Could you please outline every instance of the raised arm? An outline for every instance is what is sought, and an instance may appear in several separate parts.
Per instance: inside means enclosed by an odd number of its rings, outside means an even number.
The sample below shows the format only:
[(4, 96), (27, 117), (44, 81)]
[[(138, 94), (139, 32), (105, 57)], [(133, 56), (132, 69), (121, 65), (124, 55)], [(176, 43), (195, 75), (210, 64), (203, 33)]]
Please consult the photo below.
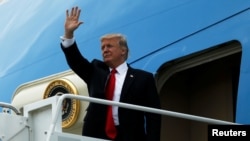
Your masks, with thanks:
[(66, 11), (66, 18), (64, 27), (65, 29), (64, 37), (69, 39), (73, 38), (74, 34), (74, 31), (84, 22), (80, 21), (79, 20), (79, 19), (81, 11), (78, 7), (72, 7), (71, 11), (67, 10)]

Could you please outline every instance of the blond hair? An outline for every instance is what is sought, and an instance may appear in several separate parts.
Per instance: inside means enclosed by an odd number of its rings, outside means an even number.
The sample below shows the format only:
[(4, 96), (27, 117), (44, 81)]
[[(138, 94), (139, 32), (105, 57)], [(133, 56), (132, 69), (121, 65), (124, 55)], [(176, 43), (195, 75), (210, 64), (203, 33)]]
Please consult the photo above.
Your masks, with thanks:
[(113, 33), (109, 34), (106, 34), (104, 35), (100, 38), (101, 42), (105, 39), (110, 39), (117, 38), (118, 40), (118, 44), (126, 50), (125, 61), (128, 57), (128, 55), (129, 49), (127, 43), (127, 41), (124, 35), (123, 35), (119, 33)]

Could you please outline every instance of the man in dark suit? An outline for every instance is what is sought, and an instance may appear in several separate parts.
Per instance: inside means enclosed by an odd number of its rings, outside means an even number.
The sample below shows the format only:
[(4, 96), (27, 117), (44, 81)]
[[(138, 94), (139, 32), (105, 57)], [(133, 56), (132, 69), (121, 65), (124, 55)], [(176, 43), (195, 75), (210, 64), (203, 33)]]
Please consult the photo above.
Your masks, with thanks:
[[(77, 7), (73, 7), (70, 11), (66, 10), (65, 33), (62, 39), (61, 46), (66, 58), (68, 64), (73, 71), (86, 82), (90, 96), (95, 98), (106, 99), (105, 90), (111, 69), (116, 69), (115, 78), (116, 76), (114, 95), (112, 100), (132, 104), (156, 108), (160, 108), (160, 102), (155, 84), (155, 82), (152, 74), (148, 72), (130, 67), (126, 62), (128, 55), (129, 48), (128, 50), (127, 42), (123, 35), (119, 34), (110, 34), (106, 35), (101, 38), (101, 48), (103, 61), (95, 59), (91, 62), (82, 56), (74, 39), (74, 32), (83, 22), (79, 21), (80, 11)], [(114, 125), (115, 123), (116, 134), (114, 139), (110, 138), (105, 131), (106, 118), (108, 105), (90, 103), (87, 109), (87, 113), (84, 119), (84, 122), (82, 134), (85, 136), (121, 141), (159, 141), (160, 139), (161, 115), (123, 108), (119, 108), (115, 106), (112, 107), (112, 114)]]

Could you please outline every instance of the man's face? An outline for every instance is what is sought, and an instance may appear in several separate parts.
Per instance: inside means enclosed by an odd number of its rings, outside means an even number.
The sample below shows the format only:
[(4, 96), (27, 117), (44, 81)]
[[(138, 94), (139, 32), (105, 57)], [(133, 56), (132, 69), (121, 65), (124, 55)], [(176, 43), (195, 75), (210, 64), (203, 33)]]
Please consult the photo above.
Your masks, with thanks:
[(124, 62), (124, 60), (125, 50), (121, 47), (120, 46), (117, 38), (113, 38), (109, 39), (103, 39), (103, 41), (101, 43), (101, 47), (103, 59), (104, 62), (111, 67), (116, 67), (122, 63)]

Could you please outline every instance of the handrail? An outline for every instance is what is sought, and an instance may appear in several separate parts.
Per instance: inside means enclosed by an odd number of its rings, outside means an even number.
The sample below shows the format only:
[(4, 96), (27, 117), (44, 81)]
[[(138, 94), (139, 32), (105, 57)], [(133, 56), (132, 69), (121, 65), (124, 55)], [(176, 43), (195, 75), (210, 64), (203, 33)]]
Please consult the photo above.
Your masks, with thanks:
[(8, 103), (0, 102), (0, 107), (12, 109), (17, 115), (20, 115), (20, 113), (15, 107)]
[(48, 132), (48, 136), (46, 141), (50, 141), (51, 136), (54, 131), (57, 119), (59, 115), (59, 111), (61, 110), (61, 106), (64, 99), (68, 98), (81, 100), (83, 101), (87, 101), (100, 104), (117, 106), (129, 109), (137, 110), (147, 112), (158, 114), (175, 117), (198, 121), (213, 124), (234, 125), (239, 125), (239, 124), (231, 122), (209, 118), (198, 116), (192, 115), (176, 112), (165, 110), (141, 106), (130, 104), (119, 102), (107, 100), (96, 98), (94, 98), (86, 96), (82, 96), (70, 94), (62, 94), (58, 100), (56, 107), (56, 113), (52, 115), (52, 122), (50, 128)]

